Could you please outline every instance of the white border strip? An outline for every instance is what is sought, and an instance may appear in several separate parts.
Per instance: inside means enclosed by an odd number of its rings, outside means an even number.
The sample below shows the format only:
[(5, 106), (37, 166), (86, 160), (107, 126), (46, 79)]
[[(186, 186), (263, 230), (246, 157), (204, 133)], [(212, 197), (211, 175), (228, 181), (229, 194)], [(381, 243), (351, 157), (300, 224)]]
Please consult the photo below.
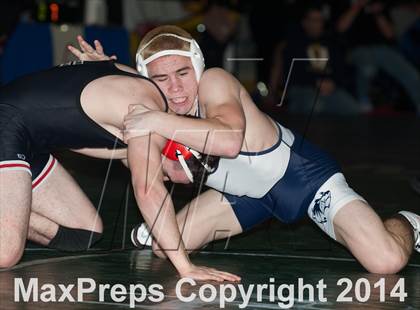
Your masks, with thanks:
[[(32, 181), (32, 185), (36, 184), (35, 186), (32, 190), (33, 192), (38, 188), (48, 179), (51, 174), (55, 169), (57, 165), (58, 161), (50, 154), (47, 164), (44, 167), (40, 174)], [(37, 183), (40, 178), (41, 180), (38, 184), (35, 183)], [(53, 162), (54, 160), (54, 162), (51, 167), (51, 163)], [(45, 173), (49, 170), (49, 171), (46, 175)]]
[[(30, 165), (28, 162), (21, 160), (7, 160), (5, 161), (1, 161), (0, 164), (0, 169), (3, 171), (25, 171), (29, 173), (32, 177), (32, 173), (30, 169)], [(2, 165), (14, 165), (14, 164), (18, 165), (22, 165), (26, 167), (2, 167)]]

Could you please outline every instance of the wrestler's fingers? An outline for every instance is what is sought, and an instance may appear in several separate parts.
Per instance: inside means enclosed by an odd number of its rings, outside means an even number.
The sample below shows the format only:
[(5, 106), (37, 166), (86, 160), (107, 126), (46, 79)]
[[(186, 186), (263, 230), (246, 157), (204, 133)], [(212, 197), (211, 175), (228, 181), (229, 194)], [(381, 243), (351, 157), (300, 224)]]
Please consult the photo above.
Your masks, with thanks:
[(197, 272), (192, 272), (186, 275), (186, 277), (194, 279), (200, 281), (211, 281), (222, 282), (224, 281), (223, 277), (217, 275), (209, 272), (207, 271), (195, 271)]
[(84, 37), (79, 36), (78, 38), (79, 44), (82, 50), (82, 51), (90, 53), (93, 53), (94, 51), (93, 47), (82, 38)]
[(145, 113), (141, 111), (131, 111), (133, 112), (129, 112), (129, 114), (125, 115), (124, 118), (124, 122), (125, 126), (127, 122), (128, 125), (132, 120), (135, 120), (139, 118), (139, 115)]
[(128, 110), (129, 114), (140, 114), (144, 113), (149, 112), (152, 110), (143, 105), (137, 104), (135, 105), (129, 105), (129, 106)]
[(68, 45), (67, 47), (70, 52), (75, 56), (80, 59), (82, 55), (82, 52), (78, 49), (72, 46), (73, 45)]
[(221, 282), (225, 281), (234, 282), (239, 282), (239, 280), (238, 280), (234, 277), (225, 275), (220, 273), (215, 274), (213, 275), (215, 276), (219, 279), (221, 279), (217, 281)]
[(135, 110), (138, 105), (139, 104), (130, 104), (128, 108), (129, 112), (129, 113)]
[(78, 43), (81, 50), (83, 51), (83, 42), (85, 42), (84, 38), (80, 35), (78, 35), (77, 38)]
[(94, 40), (94, 43), (96, 51), (99, 54), (104, 54), (103, 47), (100, 42), (99, 40)]
[(241, 281), (241, 277), (237, 276), (237, 275), (226, 272), (223, 272), (219, 271), (219, 274), (225, 279), (229, 281), (236, 282), (237, 282)]
[(222, 277), (226, 280), (230, 281), (237, 282), (241, 280), (241, 277), (238, 276), (234, 274), (227, 272), (222, 271), (212, 268), (210, 268), (210, 270), (213, 274), (217, 274), (218, 276)]
[(149, 135), (151, 132), (150, 130), (144, 129), (133, 129), (129, 130), (124, 130), (123, 133), (123, 141), (126, 143), (131, 139), (133, 138), (145, 136)]
[(136, 114), (134, 112), (130, 112), (130, 113), (124, 116), (123, 124), (125, 128), (128, 128), (130, 125), (132, 121)]

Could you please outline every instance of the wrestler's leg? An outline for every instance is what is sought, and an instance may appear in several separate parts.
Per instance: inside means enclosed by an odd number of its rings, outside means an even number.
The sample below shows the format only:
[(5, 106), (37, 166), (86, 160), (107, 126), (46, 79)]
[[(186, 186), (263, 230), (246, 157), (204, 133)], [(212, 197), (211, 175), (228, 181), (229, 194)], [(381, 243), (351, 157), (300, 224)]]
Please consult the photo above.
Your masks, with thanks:
[[(177, 221), (183, 240), (186, 249), (191, 252), (200, 248), (211, 241), (227, 238), (242, 233), (242, 228), (230, 204), (221, 193), (214, 190), (208, 190), (194, 199), (181, 210), (177, 213)], [(159, 249), (157, 244), (153, 241), (153, 247), (155, 254), (162, 258), (166, 255)]]
[(413, 231), (410, 225), (403, 217), (399, 215), (383, 222), (370, 206), (364, 202), (359, 200), (350, 202), (338, 211), (334, 219), (334, 228), (337, 240), (348, 248), (360, 263), (369, 271), (373, 273), (389, 274), (398, 272), (406, 265), (412, 252), (414, 242), (413, 235)]
[(31, 176), (27, 171), (23, 171), (0, 169), (0, 268), (6, 268), (11, 267), (19, 261), (22, 255), (24, 248), (27, 234), (31, 202)]
[(315, 223), (331, 237), (347, 247), (355, 257), (369, 272), (385, 274), (396, 273), (405, 266), (412, 251), (413, 245), (413, 230), (407, 221), (400, 216), (398, 216), (383, 223), (380, 218), (364, 199), (349, 187), (342, 173), (336, 173), (320, 187), (308, 209), (308, 214)]
[(229, 202), (221, 193), (214, 190), (208, 190), (194, 199), (177, 213), (177, 221), (187, 250), (195, 250), (200, 248), (206, 244), (213, 241), (228, 238), (236, 235), (242, 233), (242, 227)]
[(30, 217), (30, 221), (28, 239), (35, 241), (44, 245), (49, 245), (51, 241), (55, 238), (59, 229), (65, 230), (72, 229), (76, 229), (83, 230), (87, 232), (94, 232), (101, 234), (103, 229), (101, 219), (93, 205), (83, 192), (75, 181), (57, 161), (54, 168), (49, 174), (47, 178), (33, 191), (32, 210)]
[(42, 245), (47, 246), (51, 240), (56, 234), (58, 229), (58, 224), (52, 221), (46, 217), (39, 214), (33, 211), (31, 211), (30, 215), (29, 226), (28, 230), (27, 239)]

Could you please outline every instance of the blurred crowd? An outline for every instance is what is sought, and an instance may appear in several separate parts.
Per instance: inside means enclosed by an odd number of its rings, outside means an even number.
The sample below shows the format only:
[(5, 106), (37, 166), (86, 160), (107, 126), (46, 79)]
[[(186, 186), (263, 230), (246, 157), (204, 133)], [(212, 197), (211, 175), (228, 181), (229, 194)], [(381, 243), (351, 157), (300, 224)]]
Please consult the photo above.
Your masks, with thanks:
[(131, 55), (134, 51), (143, 33), (160, 24), (175, 24), (189, 31), (198, 41), (204, 53), (207, 67), (223, 67), (237, 76), (249, 89), (262, 108), (269, 110), (280, 106), (291, 113), (308, 113), (342, 115), (415, 113), (420, 116), (420, 1), (406, 0), (397, 1), (373, 0), (280, 0), (276, 1), (228, 0), (197, 0), (193, 1), (161, 0), (152, 1), (144, 0), (63, 0), (59, 1), (37, 0), (0, 1), (0, 55), (19, 23), (43, 22), (47, 23), (93, 25), (104, 27), (123, 27), (130, 35)]
[(351, 115), (367, 113), (382, 113), (393, 114), (405, 111), (420, 114), (420, 76), (419, 72), (420, 46), (420, 2), (412, 1), (340, 0), (341, 1), (282, 1), (281, 15), (275, 10), (270, 10), (269, 18), (263, 18), (267, 11), (261, 3), (250, 13), (251, 27), (255, 37), (261, 36), (264, 32), (277, 26), (279, 30), (273, 37), (256, 40), (258, 55), (272, 60), (258, 69), (258, 79), (267, 85), (268, 93), (266, 102), (270, 105), (286, 100), (288, 110), (293, 113), (309, 113), (343, 115)]

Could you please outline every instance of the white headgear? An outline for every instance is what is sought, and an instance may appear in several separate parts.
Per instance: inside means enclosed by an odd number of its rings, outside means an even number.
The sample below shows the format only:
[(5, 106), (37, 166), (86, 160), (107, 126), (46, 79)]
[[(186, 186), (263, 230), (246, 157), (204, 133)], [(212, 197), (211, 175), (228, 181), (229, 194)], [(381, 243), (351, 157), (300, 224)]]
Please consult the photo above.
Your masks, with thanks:
[[(163, 33), (154, 37), (150, 41), (137, 51), (136, 55), (136, 59), (137, 69), (144, 77), (149, 77), (146, 65), (156, 59), (163, 56), (170, 55), (177, 55), (189, 57), (191, 60), (193, 68), (194, 69), (197, 81), (197, 83), (200, 79), (205, 67), (204, 58), (201, 50), (198, 44), (194, 39), (190, 39), (170, 33)], [(143, 58), (142, 53), (154, 40), (163, 36), (167, 36), (174, 37), (179, 39), (190, 43), (190, 50), (188, 51), (169, 49), (171, 50), (163, 50), (156, 53), (145, 59)]]

